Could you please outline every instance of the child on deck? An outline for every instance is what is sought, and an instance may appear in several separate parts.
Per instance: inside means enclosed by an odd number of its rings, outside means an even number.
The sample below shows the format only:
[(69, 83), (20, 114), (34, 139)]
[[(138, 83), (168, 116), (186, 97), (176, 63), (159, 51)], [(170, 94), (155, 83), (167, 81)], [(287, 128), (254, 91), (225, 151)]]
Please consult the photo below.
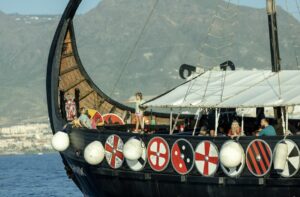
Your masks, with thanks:
[(135, 99), (133, 100), (125, 101), (128, 103), (135, 103), (135, 112), (136, 126), (134, 131), (132, 132), (137, 133), (139, 132), (139, 127), (141, 127), (141, 133), (145, 132), (144, 131), (144, 119), (143, 114), (144, 116), (144, 109), (140, 106), (143, 102), (144, 103), (143, 97), (141, 92), (137, 92), (135, 95)]
[(136, 96), (135, 101), (135, 109), (136, 125), (135, 132), (137, 133), (139, 129), (139, 126), (141, 126), (141, 133), (143, 133), (144, 129), (144, 125), (143, 116), (144, 110), (140, 105), (144, 102), (143, 97), (141, 92), (138, 92), (134, 95)]
[[(139, 133), (141, 131), (140, 133), (142, 134), (144, 133), (144, 114), (145, 108), (141, 107), (140, 105), (144, 103), (143, 96), (141, 92), (137, 92), (135, 95), (135, 99), (133, 100), (129, 100), (125, 102), (128, 103), (135, 103), (135, 112), (136, 126), (134, 131), (132, 132), (135, 133)], [(141, 127), (141, 130), (138, 128)]]

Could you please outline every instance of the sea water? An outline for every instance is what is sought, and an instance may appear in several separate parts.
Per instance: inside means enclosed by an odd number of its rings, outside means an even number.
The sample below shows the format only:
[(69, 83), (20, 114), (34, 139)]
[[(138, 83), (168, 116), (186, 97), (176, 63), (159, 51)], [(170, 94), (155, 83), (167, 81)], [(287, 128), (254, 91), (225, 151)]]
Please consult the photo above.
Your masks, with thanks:
[(79, 189), (75, 185), (67, 176), (64, 169), (60, 156), (56, 152), (51, 154), (33, 155), (3, 156), (0, 156), (0, 197), (21, 197), (25, 196), (42, 197), (46, 196), (47, 197), (66, 197), (70, 196), (75, 197), (83, 196)]

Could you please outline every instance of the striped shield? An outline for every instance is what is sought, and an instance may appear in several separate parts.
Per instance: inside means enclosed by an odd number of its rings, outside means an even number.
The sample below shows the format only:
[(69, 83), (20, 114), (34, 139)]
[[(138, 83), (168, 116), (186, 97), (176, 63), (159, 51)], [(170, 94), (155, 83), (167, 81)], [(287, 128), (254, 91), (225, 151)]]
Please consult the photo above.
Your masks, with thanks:
[(248, 146), (246, 152), (246, 162), (248, 170), (256, 177), (260, 177), (264, 176), (270, 171), (272, 162), (272, 151), (270, 147), (265, 141), (260, 139), (258, 139), (251, 141), (251, 142)]

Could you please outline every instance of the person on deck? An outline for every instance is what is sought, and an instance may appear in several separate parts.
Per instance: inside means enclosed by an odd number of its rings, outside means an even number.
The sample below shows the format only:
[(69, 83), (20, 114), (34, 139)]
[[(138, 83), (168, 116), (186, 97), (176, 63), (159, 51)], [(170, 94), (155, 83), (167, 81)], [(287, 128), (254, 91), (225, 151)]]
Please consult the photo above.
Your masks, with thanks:
[(236, 120), (234, 120), (231, 125), (231, 126), (230, 130), (229, 130), (227, 135), (232, 138), (235, 137), (242, 135), (241, 134), (241, 128), (239, 124)]
[(276, 132), (273, 126), (271, 125), (269, 125), (269, 123), (268, 119), (264, 118), (262, 119), (261, 120), (261, 128), (257, 134), (255, 135), (260, 136), (276, 136)]
[(208, 131), (206, 126), (202, 126), (200, 129), (198, 136), (209, 136)]
[[(133, 101), (125, 101), (128, 103), (135, 103), (135, 112), (136, 124), (135, 131), (134, 129), (133, 133), (139, 133), (139, 131), (142, 133), (144, 132), (144, 116), (143, 118), (145, 108), (141, 107), (141, 104), (145, 102), (143, 99), (143, 96), (141, 92), (137, 92), (135, 95), (135, 100)], [(141, 130), (138, 128), (141, 127)]]
[(135, 111), (136, 123), (136, 127), (135, 132), (138, 132), (139, 128), (140, 125), (141, 127), (141, 132), (143, 132), (144, 128), (143, 113), (144, 115), (144, 107), (143, 109), (140, 105), (143, 103), (144, 103), (143, 97), (141, 92), (138, 92), (134, 95), (136, 96), (135, 105)]
[(88, 115), (87, 109), (84, 107), (83, 106), (80, 110), (81, 114), (79, 118), (78, 118), (80, 122), (80, 123), (82, 126), (83, 127), (91, 129), (92, 128), (91, 121), (88, 116), (87, 113)]

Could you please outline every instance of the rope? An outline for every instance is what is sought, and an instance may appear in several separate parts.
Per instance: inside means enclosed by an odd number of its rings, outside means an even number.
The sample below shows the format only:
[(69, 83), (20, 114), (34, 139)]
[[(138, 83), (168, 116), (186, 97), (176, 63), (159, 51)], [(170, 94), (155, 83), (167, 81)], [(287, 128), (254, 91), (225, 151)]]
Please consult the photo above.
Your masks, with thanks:
[[(292, 15), (294, 17), (297, 17), (295, 16), (294, 16), (292, 10), (291, 12), (288, 5), (288, 1), (286, 0), (285, 1), (285, 3), (286, 11)], [(294, 50), (295, 54), (296, 61), (297, 65), (298, 70), (299, 68), (298, 62), (297, 51), (297, 45), (293, 45)], [(295, 24), (294, 24), (292, 19), (290, 18), (292, 17), (288, 17), (288, 22), (291, 29), (295, 27)], [(295, 0), (296, 7), (298, 11), (298, 12), (300, 16), (300, 9), (298, 1), (299, 0)], [(288, 31), (288, 35), (292, 38), (293, 38), (293, 34), (292, 36), (291, 33), (293, 31)]]
[[(207, 35), (200, 46), (201, 46), (198, 50), (199, 54), (200, 53), (199, 61), (200, 63), (203, 58), (203, 57), (207, 57), (211, 59), (212, 60), (209, 60), (214, 62), (213, 64), (221, 63), (217, 59), (216, 57), (212, 57), (208, 56), (204, 51), (203, 53), (204, 47), (205, 47), (213, 49), (219, 54), (223, 53), (225, 51), (222, 49), (230, 47), (234, 45), (233, 40), (235, 36), (234, 32), (230, 32), (229, 36), (223, 36), (225, 31), (221, 31), (218, 29), (215, 31), (215, 26), (217, 22), (217, 21), (221, 21), (222, 25), (223, 24), (229, 21), (232, 21), (232, 19), (237, 18), (238, 15), (236, 11), (234, 13), (233, 8), (230, 11), (231, 0), (228, 1), (227, 1), (225, 6), (222, 6), (218, 4), (217, 5), (215, 10), (217, 10), (213, 16), (213, 19), (209, 26)], [(226, 38), (224, 37), (228, 38), (224, 41), (225, 43), (220, 46), (220, 42), (221, 41), (217, 42), (218, 46), (214, 46), (209, 44), (208, 45), (210, 36), (211, 37), (217, 39)], [(234, 28), (231, 27), (239, 23), (233, 22), (229, 25), (225, 25), (225, 27), (230, 28), (230, 30)], [(217, 58), (221, 59), (225, 59), (229, 55), (221, 55), (223, 56), (218, 55), (219, 57)], [(218, 16), (222, 13), (220, 12), (226, 12), (222, 15), (224, 15), (227, 17), (222, 16)], [(222, 36), (216, 34), (213, 32), (219, 32), (219, 34), (222, 34)], [(209, 53), (211, 54), (211, 50)], [(230, 15), (227, 14), (229, 13)]]
[[(279, 77), (280, 73), (279, 71), (277, 75), (278, 80), (278, 84), (279, 88), (278, 86), (279, 90), (279, 99), (283, 98), (282, 97), (281, 87), (280, 76)], [(271, 84), (270, 87), (272, 87)]]
[(156, 0), (146, 20), (146, 22), (142, 28), (142, 29), (132, 49), (130, 50), (128, 58), (126, 60), (123, 65), (120, 73), (114, 85), (110, 94), (109, 93), (110, 97), (114, 92), (124, 72), (127, 67), (132, 56), (137, 47), (137, 46), (141, 39), (143, 34), (144, 34), (147, 26), (150, 21), (151, 18), (156, 8), (159, 1), (160, 0)]
[(222, 103), (223, 97), (223, 95), (225, 87), (226, 73), (228, 72), (224, 71), (222, 73), (221, 90), (220, 100)]
[[(268, 81), (268, 79), (277, 74), (278, 73), (274, 73), (274, 74), (269, 75), (271, 76), (265, 77), (264, 75), (264, 78), (251, 86), (243, 90), (236, 94), (226, 98), (226, 99), (223, 100), (225, 101), (232, 98), (233, 97), (237, 96), (237, 95), (241, 94), (251, 88), (254, 87), (260, 83), (264, 81), (267, 81), (270, 86), (272, 88), (273, 90), (273, 88), (269, 82)], [(263, 73), (262, 73), (263, 75), (265, 74)]]
[(205, 88), (204, 94), (203, 95), (202, 100), (205, 98), (207, 91), (209, 83), (211, 76), (211, 72), (210, 70), (209, 74)]
[(300, 17), (300, 6), (298, 2), (298, 0), (294, 1), (296, 2), (296, 6)]

